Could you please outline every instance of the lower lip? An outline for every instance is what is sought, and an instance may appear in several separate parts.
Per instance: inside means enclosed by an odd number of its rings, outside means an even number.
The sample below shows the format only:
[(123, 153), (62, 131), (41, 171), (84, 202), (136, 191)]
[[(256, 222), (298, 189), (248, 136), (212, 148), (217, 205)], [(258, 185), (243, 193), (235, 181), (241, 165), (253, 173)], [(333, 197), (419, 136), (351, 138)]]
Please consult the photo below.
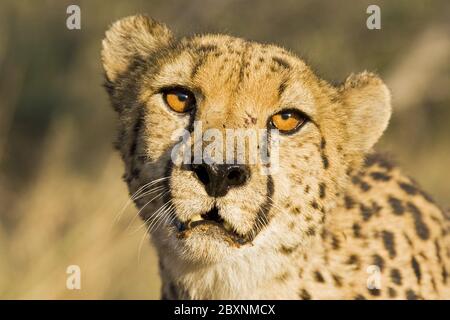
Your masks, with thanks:
[(212, 221), (204, 220), (199, 221), (191, 222), (188, 228), (186, 228), (185, 224), (178, 221), (177, 220), (175, 224), (179, 233), (179, 238), (185, 238), (185, 237), (189, 231), (193, 231), (199, 227), (203, 226), (215, 228), (223, 235), (229, 240), (230, 240), (235, 244), (240, 246), (247, 243), (247, 241), (238, 236), (231, 234), (220, 224), (216, 222)]

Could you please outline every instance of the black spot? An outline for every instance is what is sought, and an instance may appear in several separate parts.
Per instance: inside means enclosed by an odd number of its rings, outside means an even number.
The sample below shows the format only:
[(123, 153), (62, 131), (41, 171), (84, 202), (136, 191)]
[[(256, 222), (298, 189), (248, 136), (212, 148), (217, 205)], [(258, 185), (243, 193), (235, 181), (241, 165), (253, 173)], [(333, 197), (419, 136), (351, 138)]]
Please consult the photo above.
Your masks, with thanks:
[(300, 298), (304, 300), (311, 300), (311, 296), (308, 291), (304, 290), (306, 289), (301, 289), (300, 292)]
[(430, 232), (428, 227), (424, 222), (422, 219), (422, 213), (413, 203), (409, 202), (407, 204), (408, 211), (412, 214), (415, 223), (415, 227), (417, 235), (422, 239), (425, 240), (429, 239), (430, 235)]
[(305, 193), (307, 193), (307, 195), (310, 191), (310, 187), (308, 184), (305, 188)]
[(373, 264), (378, 266), (379, 267), (381, 271), (383, 271), (384, 265), (384, 260), (380, 255), (376, 254), (374, 254), (373, 257)]
[(394, 234), (391, 232), (387, 231), (383, 231), (382, 234), (383, 242), (385, 247), (389, 254), (390, 258), (394, 258), (396, 255), (396, 251), (394, 239)]
[(351, 197), (347, 195), (344, 197), (345, 205), (346, 209), (352, 209), (354, 207), (355, 203), (354, 199)]
[(372, 289), (368, 288), (369, 293), (373, 296), (380, 296), (381, 294), (381, 290), (379, 289), (374, 288)]
[(329, 162), (328, 158), (325, 153), (322, 152), (321, 156), (324, 169), (327, 169), (329, 166)]
[(320, 144), (320, 149), (322, 161), (324, 169), (328, 169), (329, 165), (329, 161), (327, 156), (325, 152), (326, 142), (326, 141), (322, 136)]
[(405, 239), (411, 248), (412, 246), (413, 248), (413, 244), (412, 241), (406, 233), (403, 233), (403, 235)]
[(360, 187), (362, 191), (366, 192), (367, 191), (371, 189), (371, 187), (368, 183), (364, 182), (361, 178), (357, 176), (353, 176), (351, 180), (353, 184), (354, 184)]
[(198, 71), (203, 65), (206, 61), (206, 57), (204, 56), (198, 58), (197, 59), (194, 64), (191, 71), (190, 78), (193, 79), (197, 75)]
[(315, 280), (320, 283), (324, 283), (325, 281), (325, 280), (322, 275), (319, 271), (315, 271), (314, 276)]
[(325, 196), (326, 189), (326, 185), (324, 183), (320, 183), (319, 186), (319, 195), (322, 200)]
[(354, 223), (352, 227), (354, 236), (357, 238), (361, 237), (361, 227), (358, 223)]
[(394, 214), (398, 215), (402, 215), (403, 214), (405, 210), (403, 205), (401, 201), (398, 199), (392, 196), (391, 195), (388, 199), (388, 201), (393, 210)]
[(218, 49), (217, 45), (213, 44), (203, 44), (199, 46), (198, 46), (196, 50), (197, 52), (210, 53), (214, 51), (218, 50)]
[(340, 240), (334, 235), (332, 235), (332, 247), (335, 251), (336, 250), (340, 248)]
[(299, 207), (294, 207), (293, 210), (294, 214), (297, 215), (301, 213), (299, 212), (301, 212)]
[(407, 183), (401, 182), (397, 183), (399, 184), (400, 188), (404, 190), (408, 195), (416, 195), (418, 193), (418, 189), (414, 185)]
[(310, 236), (314, 236), (316, 234), (316, 230), (315, 230), (314, 226), (310, 226), (310, 228), (309, 226), (306, 232), (306, 234)]
[(358, 269), (359, 267), (360, 261), (358, 256), (354, 254), (350, 255), (346, 263), (350, 265), (356, 265)]
[(287, 82), (288, 82), (287, 78), (284, 78), (281, 82), (279, 86), (278, 91), (279, 96), (281, 96), (283, 94), (287, 87)]
[(445, 285), (447, 283), (448, 275), (448, 273), (445, 266), (443, 264), (442, 269), (442, 273), (441, 271), (443, 281)]
[(391, 178), (392, 177), (382, 172), (371, 172), (370, 174), (373, 179), (377, 181), (389, 181)]
[(406, 296), (407, 300), (415, 300), (419, 299), (418, 295), (412, 290), (410, 289), (409, 288), (406, 292)]
[(295, 251), (296, 250), (298, 246), (286, 247), (287, 246), (282, 246), (281, 245), (280, 250), (283, 254), (288, 255)]
[(360, 186), (363, 191), (367, 191), (371, 189), (371, 186), (367, 183), (363, 181), (361, 181)]
[(372, 202), (372, 209), (374, 213), (374, 214), (378, 214), (381, 210), (382, 208), (377, 202), (373, 201)]
[(289, 63), (284, 59), (279, 57), (273, 57), (272, 60), (279, 66), (285, 69), (290, 69), (291, 67)]
[(388, 290), (388, 294), (390, 298), (395, 298), (397, 295), (397, 293), (395, 289), (391, 287), (389, 287)]
[(436, 256), (438, 260), (439, 263), (443, 262), (442, 261), (441, 252), (440, 254), (441, 249), (440, 251), (440, 246), (438, 240), (435, 240), (435, 244)]
[(370, 167), (374, 165), (374, 164), (378, 164), (381, 167), (387, 170), (391, 170), (393, 168), (393, 164), (389, 162), (389, 161), (379, 154), (375, 153), (372, 153), (367, 156), (364, 163), (365, 167)]
[(390, 275), (392, 282), (398, 285), (401, 285), (402, 281), (402, 277), (400, 271), (398, 269), (394, 268), (393, 270), (392, 268)]
[(326, 145), (326, 141), (322, 136), (321, 141), (320, 147), (322, 150), (325, 149)]
[(275, 277), (275, 281), (276, 280), (280, 282), (286, 282), (284, 281), (288, 280), (289, 276), (290, 276), (288, 272), (284, 272), (280, 274)]
[(354, 299), (355, 300), (367, 300), (363, 295), (359, 294), (355, 296)]
[(333, 279), (334, 282), (337, 287), (342, 287), (342, 278), (339, 276), (334, 274), (332, 275)]
[(311, 204), (311, 205), (314, 209), (318, 209), (319, 207), (317, 202), (316, 201), (312, 201)]
[(374, 212), (371, 207), (368, 207), (361, 203), (360, 206), (360, 210), (364, 221), (368, 221), (374, 213)]
[(417, 260), (416, 260), (414, 256), (411, 261), (411, 265), (413, 269), (418, 282), (419, 284), (421, 281), (421, 271), (420, 266)]

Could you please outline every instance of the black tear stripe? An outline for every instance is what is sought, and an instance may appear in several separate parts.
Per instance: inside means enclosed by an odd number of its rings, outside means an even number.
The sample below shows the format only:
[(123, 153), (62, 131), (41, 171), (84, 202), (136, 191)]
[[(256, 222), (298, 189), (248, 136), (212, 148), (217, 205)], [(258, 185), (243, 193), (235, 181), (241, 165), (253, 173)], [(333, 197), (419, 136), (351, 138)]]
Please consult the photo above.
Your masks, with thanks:
[[(172, 199), (171, 180), (172, 176), (171, 176), (173, 169), (173, 164), (171, 160), (170, 159), (167, 163), (164, 173), (164, 177), (170, 177), (168, 178), (163, 180), (163, 184), (167, 190), (166, 194), (163, 197), (163, 201), (164, 203), (168, 203)], [(176, 212), (171, 210), (170, 213), (170, 221), (176, 217)]]
[[(253, 228), (249, 233), (252, 238), (249, 240), (252, 241), (257, 236), (262, 229), (262, 227), (266, 226), (269, 222), (269, 213), (273, 203), (274, 183), (272, 175), (268, 174), (267, 176), (266, 189), (266, 198), (265, 202), (261, 205), (259, 209), (255, 220), (255, 224)], [(267, 151), (269, 159), (271, 155), (271, 144), (269, 143), (271, 140), (271, 132), (268, 130), (266, 144), (267, 142)], [(258, 221), (263, 222), (262, 226), (256, 223)]]
[(267, 178), (266, 195), (266, 199), (264, 203), (260, 207), (257, 215), (255, 221), (261, 221), (262, 225), (255, 223), (253, 229), (249, 234), (253, 237), (249, 240), (252, 241), (257, 236), (264, 226), (266, 226), (269, 222), (269, 213), (273, 203), (272, 199), (274, 192), (274, 184), (272, 176), (268, 174)]

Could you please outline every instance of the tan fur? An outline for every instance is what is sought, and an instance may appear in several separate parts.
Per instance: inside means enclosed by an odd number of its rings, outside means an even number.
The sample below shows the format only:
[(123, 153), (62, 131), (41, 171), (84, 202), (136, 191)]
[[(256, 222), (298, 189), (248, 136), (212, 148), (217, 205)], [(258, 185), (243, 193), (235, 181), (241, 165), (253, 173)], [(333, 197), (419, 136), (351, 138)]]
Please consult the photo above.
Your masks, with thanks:
[[(148, 182), (167, 177), (152, 184), (160, 189), (135, 200), (141, 215), (152, 230), (150, 234), (159, 253), (164, 299), (300, 299), (411, 298), (450, 298), (449, 286), (446, 273), (449, 267), (448, 223), (442, 211), (418, 188), (396, 168), (371, 153), (372, 148), (387, 127), (391, 111), (389, 91), (379, 77), (367, 72), (350, 76), (342, 86), (334, 87), (317, 77), (303, 61), (290, 52), (273, 45), (264, 45), (224, 35), (206, 35), (176, 40), (166, 27), (143, 16), (132, 16), (116, 22), (106, 33), (102, 53), (107, 88), (113, 105), (119, 115), (119, 137), (116, 144), (126, 165), (125, 179), (132, 195)], [(251, 178), (244, 186), (230, 190), (226, 196), (216, 199), (210, 197), (192, 172), (172, 164), (170, 153), (176, 142), (171, 137), (175, 131), (188, 127), (193, 120), (202, 121), (203, 129), (215, 128), (224, 133), (229, 129), (264, 129), (271, 115), (285, 108), (298, 108), (312, 119), (295, 134), (280, 136), (280, 170), (269, 177), (260, 173), (261, 164), (251, 165)], [(239, 245), (208, 228), (180, 234), (172, 223), (175, 218), (185, 221), (200, 213), (210, 210), (215, 200), (220, 214), (240, 235), (256, 234), (250, 243)], [(189, 88), (196, 95), (197, 105), (194, 116), (176, 114), (165, 105), (160, 90), (174, 86)], [(378, 265), (381, 271), (381, 289), (367, 289), (367, 266)], [(264, 221), (259, 221), (258, 215), (266, 202), (268, 209)]]

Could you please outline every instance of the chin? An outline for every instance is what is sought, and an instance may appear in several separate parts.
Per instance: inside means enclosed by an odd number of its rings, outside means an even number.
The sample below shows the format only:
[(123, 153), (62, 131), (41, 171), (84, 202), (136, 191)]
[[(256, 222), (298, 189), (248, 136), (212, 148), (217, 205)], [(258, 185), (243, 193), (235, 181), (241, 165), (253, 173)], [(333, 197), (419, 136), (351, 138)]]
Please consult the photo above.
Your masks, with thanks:
[(179, 259), (186, 262), (204, 264), (222, 262), (227, 259), (231, 259), (235, 256), (240, 254), (244, 250), (253, 246), (252, 239), (249, 235), (243, 235), (236, 232), (218, 213), (218, 209), (214, 207), (212, 209), (202, 214), (193, 215), (189, 220), (182, 222), (178, 218), (174, 220), (173, 224), (169, 226), (163, 234), (155, 235), (155, 238), (164, 241), (163, 239), (169, 240), (170, 251)]

